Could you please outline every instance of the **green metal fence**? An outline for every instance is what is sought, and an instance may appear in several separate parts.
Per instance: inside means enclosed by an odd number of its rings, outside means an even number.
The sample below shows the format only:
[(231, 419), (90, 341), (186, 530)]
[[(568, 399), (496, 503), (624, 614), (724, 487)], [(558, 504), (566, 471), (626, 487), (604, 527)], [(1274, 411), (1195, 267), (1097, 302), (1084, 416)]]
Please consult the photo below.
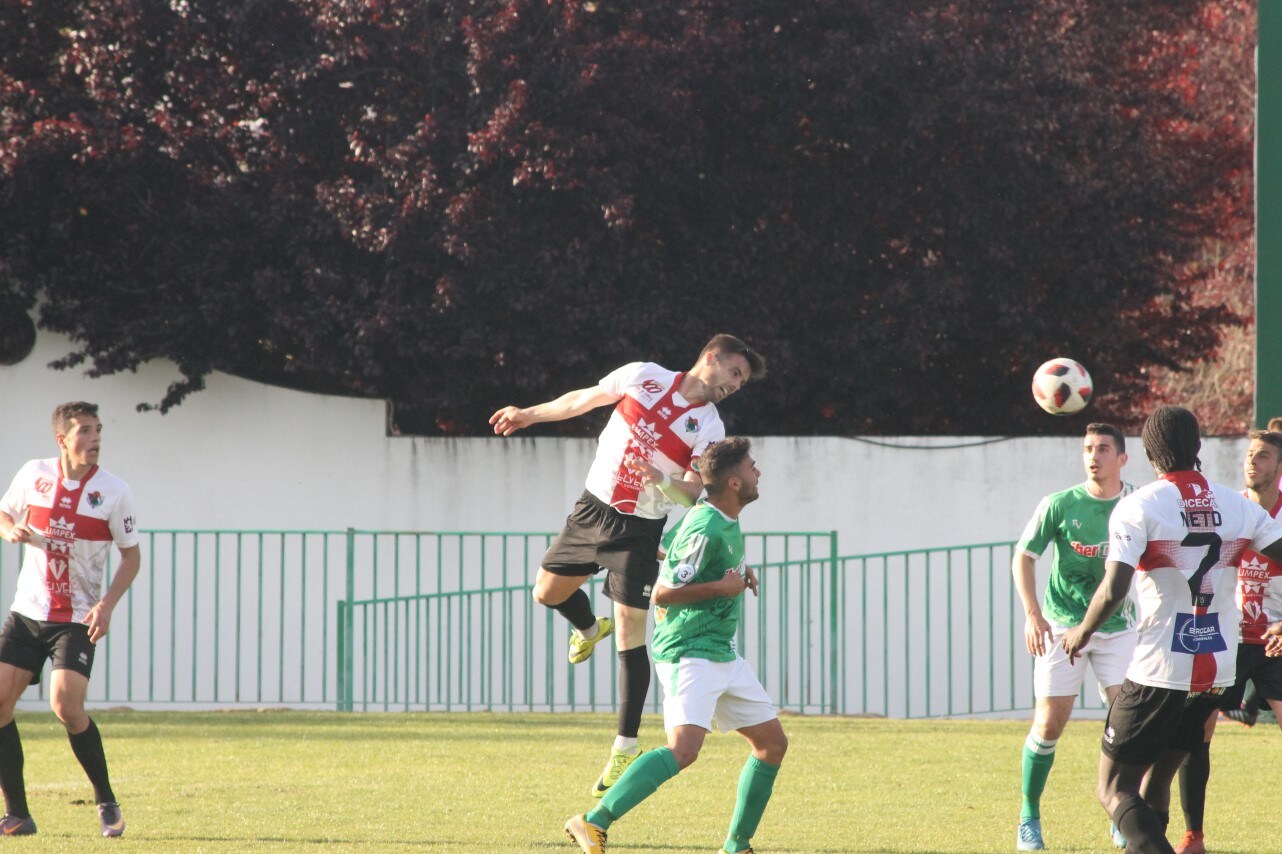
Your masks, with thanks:
[[(561, 617), (531, 601), (531, 576), (551, 538), (550, 533), (326, 531), (168, 531), (144, 533), (142, 573), (115, 613), (110, 634), (99, 646), (89, 700), (98, 704), (172, 708), (275, 706), (353, 710), (608, 710), (616, 706), (617, 669), (615, 656), (601, 653), (573, 668), (564, 660), (568, 629)], [(835, 533), (751, 533), (748, 558), (761, 577), (760, 597), (748, 599), (738, 645), (780, 708), (797, 712), (924, 717), (1025, 711), (1031, 706), (1031, 661), (1022, 646), (1023, 617), (1009, 577), (1012, 542), (840, 557)], [(0, 603), (12, 602), (20, 550), (0, 546)], [(610, 607), (594, 579), (587, 589), (602, 614)], [(24, 694), (24, 701), (43, 700), (44, 684)], [(1083, 691), (1083, 707), (1100, 708), (1092, 691)], [(657, 689), (650, 708), (660, 709)]]

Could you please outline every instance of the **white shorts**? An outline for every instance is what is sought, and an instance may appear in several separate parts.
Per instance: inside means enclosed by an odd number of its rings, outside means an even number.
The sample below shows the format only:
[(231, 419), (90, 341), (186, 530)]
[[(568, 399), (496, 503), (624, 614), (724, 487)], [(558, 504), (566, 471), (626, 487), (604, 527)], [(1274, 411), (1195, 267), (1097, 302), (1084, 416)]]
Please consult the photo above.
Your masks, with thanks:
[(655, 667), (664, 692), (663, 703), (665, 730), (682, 725), (697, 725), (711, 732), (713, 721), (723, 733), (764, 723), (777, 718), (777, 712), (763, 686), (742, 657), (730, 662), (712, 662), (704, 659), (684, 658), (676, 663), (656, 662)]
[(1137, 640), (1134, 629), (1092, 635), (1077, 661), (1071, 665), (1061, 645), (1062, 639), (1069, 627), (1052, 624), (1052, 638), (1047, 654), (1035, 658), (1034, 675), (1034, 693), (1036, 697), (1076, 696), (1084, 683), (1087, 661), (1095, 672), (1101, 700), (1107, 702), (1106, 688), (1121, 685), (1131, 661)]

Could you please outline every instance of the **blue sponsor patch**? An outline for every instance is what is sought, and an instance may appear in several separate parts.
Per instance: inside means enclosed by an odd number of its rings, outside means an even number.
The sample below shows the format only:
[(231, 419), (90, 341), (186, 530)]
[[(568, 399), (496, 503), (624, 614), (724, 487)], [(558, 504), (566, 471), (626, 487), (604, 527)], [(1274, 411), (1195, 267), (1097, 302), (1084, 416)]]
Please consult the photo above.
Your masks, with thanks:
[(1177, 613), (1171, 649), (1175, 653), (1194, 654), (1213, 653), (1225, 651), (1228, 647), (1220, 630), (1218, 615), (1214, 613), (1201, 615)]

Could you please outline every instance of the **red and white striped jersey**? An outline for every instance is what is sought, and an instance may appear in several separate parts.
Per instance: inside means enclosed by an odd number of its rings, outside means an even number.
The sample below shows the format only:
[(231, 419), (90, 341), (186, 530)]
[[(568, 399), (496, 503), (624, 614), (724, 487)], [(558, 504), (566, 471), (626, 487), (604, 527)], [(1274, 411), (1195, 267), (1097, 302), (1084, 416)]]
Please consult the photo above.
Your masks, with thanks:
[(710, 403), (693, 406), (676, 392), (684, 374), (670, 371), (656, 364), (637, 362), (622, 366), (600, 380), (600, 387), (613, 394), (622, 395), (599, 438), (597, 453), (586, 480), (586, 489), (620, 513), (653, 519), (664, 518), (673, 505), (656, 487), (646, 487), (623, 465), (626, 458), (639, 456), (671, 477), (681, 476), (709, 443), (725, 438), (724, 426), (714, 405)]
[(1126, 677), (1137, 684), (1177, 690), (1198, 691), (1231, 685), (1235, 679), (1236, 639), (1241, 613), (1236, 598), (1238, 567), (1247, 548), (1260, 549), (1282, 539), (1282, 524), (1253, 502), (1227, 487), (1207, 482), (1199, 472), (1187, 471), (1166, 474), (1119, 501), (1110, 519), (1110, 559), (1136, 567), (1135, 590), (1138, 610), (1137, 647)]
[[(1238, 571), (1237, 602), (1242, 612), (1240, 635), (1240, 642), (1257, 645), (1265, 644), (1262, 636), (1269, 624), (1282, 619), (1282, 565), (1249, 548), (1245, 553)], [(1276, 519), (1282, 506), (1282, 497), (1268, 513)]]
[(113, 541), (119, 549), (138, 545), (137, 527), (130, 488), (123, 480), (95, 466), (81, 482), (62, 479), (59, 458), (30, 461), (20, 470), (0, 502), (0, 509), (17, 522), (26, 515), (28, 525), (36, 534), (26, 545), (12, 610), (31, 619), (55, 622), (82, 622), (101, 597), (104, 573)]

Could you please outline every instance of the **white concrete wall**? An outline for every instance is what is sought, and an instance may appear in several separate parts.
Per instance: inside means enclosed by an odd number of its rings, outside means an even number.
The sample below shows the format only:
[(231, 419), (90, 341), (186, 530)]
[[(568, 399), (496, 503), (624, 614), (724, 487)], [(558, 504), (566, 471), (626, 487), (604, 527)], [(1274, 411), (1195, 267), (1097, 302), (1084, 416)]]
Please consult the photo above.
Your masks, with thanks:
[[(596, 441), (533, 437), (445, 439), (386, 436), (384, 402), (309, 394), (270, 387), (219, 374), (209, 378), (208, 387), (167, 415), (135, 412), (138, 402), (158, 400), (178, 372), (171, 364), (151, 364), (134, 373), (91, 380), (78, 371), (52, 371), (46, 364), (70, 351), (70, 341), (42, 332), (34, 353), (16, 366), (0, 367), (0, 399), (5, 402), (0, 438), (0, 477), (5, 483), (25, 459), (55, 454), (48, 417), (58, 402), (82, 398), (100, 404), (105, 429), (102, 464), (132, 484), (142, 528), (183, 528), (473, 530), (556, 531), (582, 487)], [(844, 555), (1015, 539), (1040, 496), (1082, 479), (1078, 438), (1020, 438), (948, 437), (869, 439), (761, 437), (753, 445), (763, 475), (761, 500), (745, 514), (745, 527), (760, 530), (837, 530)], [(1242, 439), (1210, 439), (1201, 454), (1207, 476), (1237, 487), (1241, 480)], [(1154, 478), (1136, 438), (1125, 477), (1138, 485)]]

